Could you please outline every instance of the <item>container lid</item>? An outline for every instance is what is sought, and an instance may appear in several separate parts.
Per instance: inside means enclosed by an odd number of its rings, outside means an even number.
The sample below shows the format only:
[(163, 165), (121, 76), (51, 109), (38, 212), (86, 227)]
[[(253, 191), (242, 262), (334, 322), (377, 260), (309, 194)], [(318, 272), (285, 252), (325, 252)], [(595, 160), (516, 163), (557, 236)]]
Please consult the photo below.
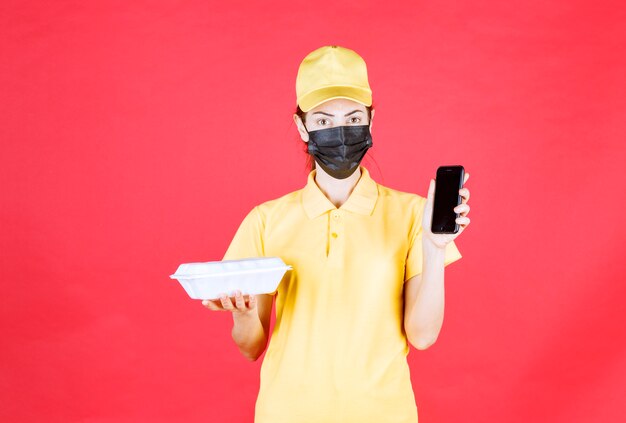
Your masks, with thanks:
[(241, 274), (260, 273), (264, 272), (281, 270), (285, 271), (293, 268), (285, 264), (280, 257), (254, 257), (242, 259), (204, 262), (185, 263), (180, 265), (175, 273), (169, 276), (173, 279), (190, 279), (227, 276)]

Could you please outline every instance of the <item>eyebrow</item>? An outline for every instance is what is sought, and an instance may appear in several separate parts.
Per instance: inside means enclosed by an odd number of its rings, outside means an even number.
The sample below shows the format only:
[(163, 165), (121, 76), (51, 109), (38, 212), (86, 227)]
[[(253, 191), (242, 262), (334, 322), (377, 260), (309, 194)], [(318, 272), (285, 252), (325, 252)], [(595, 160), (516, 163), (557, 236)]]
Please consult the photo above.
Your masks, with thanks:
[[(327, 113), (319, 111), (317, 112), (312, 113), (315, 114), (322, 114), (328, 116), (334, 117), (334, 115)], [(345, 116), (348, 116), (358, 112), (362, 112), (362, 110), (360, 110), (356, 109), (358, 110), (354, 110), (351, 112), (346, 114)]]

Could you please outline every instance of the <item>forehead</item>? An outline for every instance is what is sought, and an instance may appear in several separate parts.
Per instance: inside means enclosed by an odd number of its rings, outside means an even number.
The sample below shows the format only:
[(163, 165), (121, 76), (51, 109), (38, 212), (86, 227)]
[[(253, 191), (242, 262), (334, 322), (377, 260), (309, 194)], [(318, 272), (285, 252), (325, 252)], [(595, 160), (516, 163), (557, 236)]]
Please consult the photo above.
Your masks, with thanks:
[(310, 110), (306, 113), (309, 115), (319, 111), (335, 115), (342, 115), (351, 112), (355, 110), (360, 110), (366, 113), (366, 107), (362, 104), (352, 100), (341, 98), (333, 99), (324, 102)]

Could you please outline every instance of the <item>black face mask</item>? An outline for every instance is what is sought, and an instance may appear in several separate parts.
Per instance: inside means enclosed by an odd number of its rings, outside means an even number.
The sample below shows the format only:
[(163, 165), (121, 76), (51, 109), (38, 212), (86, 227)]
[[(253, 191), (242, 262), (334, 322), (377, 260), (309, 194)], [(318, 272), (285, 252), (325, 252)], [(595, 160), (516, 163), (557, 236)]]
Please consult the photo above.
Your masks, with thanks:
[(369, 125), (362, 125), (356, 126), (352, 125), (350, 126), (341, 126), (308, 132), (309, 138), (307, 149), (309, 153), (315, 157), (316, 161), (326, 173), (337, 179), (345, 179), (355, 172), (367, 151), (372, 145), (372, 138), (369, 129)]

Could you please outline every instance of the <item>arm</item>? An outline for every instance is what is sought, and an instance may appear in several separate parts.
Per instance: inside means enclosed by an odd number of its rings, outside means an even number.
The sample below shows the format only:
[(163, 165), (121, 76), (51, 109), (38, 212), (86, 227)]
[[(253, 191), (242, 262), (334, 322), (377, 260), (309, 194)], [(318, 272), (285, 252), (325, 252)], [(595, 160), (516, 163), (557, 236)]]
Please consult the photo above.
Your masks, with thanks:
[(268, 294), (256, 295), (257, 303), (257, 312), (247, 313), (232, 312), (234, 324), (231, 333), (233, 339), (237, 345), (240, 352), (250, 361), (256, 361), (262, 354), (266, 348), (269, 335), (269, 329), (270, 319), (273, 302), (273, 296)]
[[(468, 214), (470, 209), (467, 203), (470, 194), (468, 188), (462, 188), (458, 191), (462, 198), (462, 203), (453, 209), (461, 215), (455, 220), (459, 225), (459, 231), (455, 234), (433, 234), (431, 230), (431, 223), (435, 186), (435, 180), (431, 179), (426, 203), (422, 215), (422, 222), (421, 229), (415, 237), (414, 243), (420, 243), (421, 248), (421, 270), (417, 258), (420, 254), (411, 250), (408, 270), (414, 275), (405, 281), (404, 298), (404, 328), (409, 342), (418, 349), (423, 350), (432, 345), (436, 340), (442, 327), (444, 315), (444, 268), (446, 264), (446, 251), (451, 245), (448, 264), (462, 257), (454, 244), (454, 240), (464, 231), (469, 224)], [(469, 173), (465, 173), (464, 183), (469, 179)]]
[(444, 313), (444, 266), (445, 248), (440, 248), (429, 242), (423, 242), (423, 272), (412, 277), (405, 282), (404, 295), (405, 306), (404, 313), (404, 327), (409, 342), (416, 348), (420, 350), (426, 349), (436, 341), (443, 323)]
[(233, 320), (234, 324), (231, 333), (231, 335), (241, 353), (250, 361), (256, 361), (263, 353), (267, 345), (271, 313), (273, 304), (273, 295), (269, 294), (250, 295), (247, 306), (244, 296), (238, 291), (234, 298), (234, 302), (225, 294), (214, 300), (203, 300), (202, 304), (210, 310), (221, 311), (228, 311), (232, 312)]
[[(273, 304), (273, 295), (269, 294), (251, 295), (248, 308), (245, 300), (236, 296), (233, 301), (226, 295), (215, 301), (211, 300), (207, 301), (207, 307), (216, 310), (227, 310), (232, 312), (234, 323), (230, 334), (241, 352), (249, 361), (255, 361), (262, 354), (266, 347), (269, 335), (270, 318)], [(222, 260), (228, 260), (252, 257), (265, 257), (264, 244), (264, 236), (265, 218), (260, 206), (255, 206), (245, 217), (235, 234)]]

